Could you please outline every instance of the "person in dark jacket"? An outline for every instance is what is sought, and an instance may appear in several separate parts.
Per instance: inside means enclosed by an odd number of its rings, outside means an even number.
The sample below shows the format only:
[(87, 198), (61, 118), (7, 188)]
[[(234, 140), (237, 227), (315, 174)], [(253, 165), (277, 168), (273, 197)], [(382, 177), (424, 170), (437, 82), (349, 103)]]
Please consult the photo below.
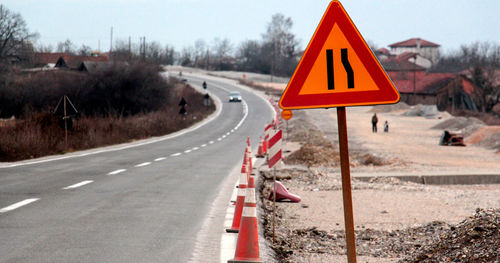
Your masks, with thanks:
[(377, 132), (377, 128), (378, 118), (375, 112), (373, 116), (372, 117), (372, 121), (371, 119), (372, 125), (372, 132), (376, 133)]

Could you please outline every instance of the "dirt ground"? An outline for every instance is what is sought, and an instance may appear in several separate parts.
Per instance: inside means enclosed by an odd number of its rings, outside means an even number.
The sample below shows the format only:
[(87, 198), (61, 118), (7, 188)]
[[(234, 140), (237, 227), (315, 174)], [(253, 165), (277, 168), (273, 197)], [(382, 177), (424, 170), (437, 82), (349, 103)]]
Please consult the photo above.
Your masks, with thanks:
[[(337, 144), (336, 109), (320, 110), (294, 111), (294, 117), (289, 122), (289, 132), (285, 147), (285, 164), (277, 175), (290, 192), (299, 195), (303, 200), (299, 203), (278, 202), (275, 251), (277, 255), (277, 262), (346, 262), (342, 196)], [(496, 209), (493, 216), (498, 230), (498, 209), (500, 205), (500, 185), (425, 185), (401, 181), (387, 176), (367, 182), (352, 180), (355, 231), (357, 236), (357, 246), (358, 262), (414, 262), (405, 259), (423, 247), (433, 244), (442, 235), (464, 220), (476, 213), (476, 209)], [(347, 112), (347, 119), (352, 175), (359, 173), (374, 175), (426, 173), (441, 174), (485, 173), (500, 172), (500, 154), (490, 149), (475, 146), (455, 147), (437, 145), (443, 130), (431, 128), (452, 117), (448, 114), (436, 112), (427, 117), (407, 115), (408, 108), (390, 110), (368, 107), (350, 107)], [(267, 238), (272, 240), (272, 202), (263, 199), (264, 220)], [(272, 181), (270, 171), (262, 170), (261, 174), (267, 179), (261, 186), (262, 197), (268, 197)], [(379, 117), (378, 132), (372, 133), (370, 120), (375, 111)], [(497, 261), (458, 261), (463, 262), (498, 262), (498, 250), (494, 250), (484, 258), (495, 257)], [(389, 124), (389, 133), (383, 132), (383, 123), (387, 120)], [(497, 229), (494, 238), (500, 240)]]

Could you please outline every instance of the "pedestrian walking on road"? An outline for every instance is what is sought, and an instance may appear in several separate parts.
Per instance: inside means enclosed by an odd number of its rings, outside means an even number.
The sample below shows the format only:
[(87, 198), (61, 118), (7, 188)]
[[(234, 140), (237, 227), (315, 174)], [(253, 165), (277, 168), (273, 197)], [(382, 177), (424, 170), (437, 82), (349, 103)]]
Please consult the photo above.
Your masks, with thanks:
[(372, 132), (375, 133), (377, 132), (377, 128), (378, 118), (375, 112), (373, 116), (372, 117), (372, 121), (371, 119), (372, 125)]
[(389, 132), (389, 125), (387, 119), (384, 124), (384, 132)]

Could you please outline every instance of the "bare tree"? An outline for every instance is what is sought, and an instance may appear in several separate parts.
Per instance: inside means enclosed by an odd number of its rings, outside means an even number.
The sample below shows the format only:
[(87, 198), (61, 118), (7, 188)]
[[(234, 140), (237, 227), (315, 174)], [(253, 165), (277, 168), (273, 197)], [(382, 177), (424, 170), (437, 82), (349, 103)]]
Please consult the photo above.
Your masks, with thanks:
[(179, 64), (183, 66), (193, 66), (194, 62), (194, 58), (193, 53), (194, 55), (194, 48), (191, 46), (187, 46), (189, 47), (184, 47), (181, 52), (179, 59)]
[(213, 57), (215, 68), (219, 70), (226, 70), (231, 69), (231, 54), (233, 49), (229, 39), (226, 38), (222, 39), (216, 38), (215, 37), (213, 46), (214, 54), (214, 59)]
[(146, 53), (146, 57), (148, 61), (158, 64), (160, 63), (161, 58), (163, 50), (159, 42), (154, 41), (147, 44)]
[(46, 45), (40, 44), (41, 45), (37, 45), (35, 49), (36, 49), (36, 52), (46, 53), (50, 53), (53, 52), (54, 48), (51, 44)]
[(164, 55), (162, 59), (162, 63), (168, 65), (173, 65), (175, 61), (176, 52), (173, 46), (166, 45), (164, 49)]
[(7, 9), (4, 5), (0, 4), (0, 61), (8, 57), (16, 57), (22, 60), (28, 58), (32, 50), (31, 40), (36, 39), (37, 34), (30, 33), (23, 18), (18, 13), (14, 13)]
[(82, 44), (82, 45), (78, 50), (78, 55), (86, 56), (90, 56), (92, 54), (92, 50), (91, 47), (90, 47), (86, 45)]
[(260, 56), (261, 52), (261, 46), (259, 42), (254, 40), (248, 40), (241, 43), (237, 51), (236, 58), (237, 56), (239, 70), (248, 71), (260, 72), (261, 64), (260, 66), (262, 60)]
[(194, 59), (194, 66), (196, 67), (207, 68), (208, 66), (207, 58), (210, 56), (207, 54), (208, 46), (204, 40), (200, 39), (199, 39), (195, 41), (194, 46), (194, 55), (193, 53)]
[(468, 72), (471, 79), (474, 85), (474, 99), (481, 112), (490, 112), (495, 105), (500, 102), (500, 51), (500, 46), (498, 45), (487, 42), (481, 43), (477, 42), (471, 45), (461, 47), (461, 58), (465, 65), (469, 65)]
[(138, 54), (138, 49), (136, 44), (129, 43), (128, 40), (118, 39), (115, 42), (113, 52), (113, 60), (116, 61), (127, 61), (129, 62), (137, 58)]
[(447, 55), (441, 56), (440, 60), (431, 69), (432, 72), (449, 72), (463, 75), (473, 83), (474, 87), (472, 98), (478, 109), (483, 112), (490, 112), (494, 106), (500, 102), (500, 45), (488, 42), (476, 42), (469, 45), (462, 45), (459, 50), (454, 51)]
[(71, 40), (69, 39), (67, 39), (63, 42), (58, 42), (56, 50), (58, 52), (70, 54), (75, 54), (75, 47)]
[(263, 45), (271, 55), (266, 57), (268, 62), (271, 66), (271, 74), (278, 75), (291, 75), (298, 62), (296, 58), (297, 49), (299, 44), (291, 30), (293, 23), (290, 17), (286, 18), (283, 14), (279, 14), (272, 15), (272, 19), (267, 28), (266, 33), (263, 34)]

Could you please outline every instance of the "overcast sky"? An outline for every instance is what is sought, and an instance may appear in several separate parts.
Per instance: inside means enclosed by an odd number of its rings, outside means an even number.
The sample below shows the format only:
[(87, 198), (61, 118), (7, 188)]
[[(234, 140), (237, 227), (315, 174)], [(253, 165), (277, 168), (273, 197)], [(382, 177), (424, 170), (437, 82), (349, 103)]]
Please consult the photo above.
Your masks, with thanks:
[[(20, 13), (27, 23), (29, 30), (41, 34), (38, 42), (45, 45), (51, 44), (55, 47), (57, 43), (69, 39), (79, 47), (84, 44), (96, 49), (100, 40), (101, 51), (108, 51), (110, 42), (110, 30), (112, 26), (114, 39), (128, 40), (129, 35), (133, 42), (138, 42), (140, 37), (145, 36), (147, 41), (157, 41), (164, 45), (173, 45), (178, 52), (184, 46), (193, 45), (196, 40), (201, 39), (212, 45), (214, 38), (228, 38), (234, 46), (245, 40), (260, 40), (273, 14), (279, 13), (292, 18), (294, 25), (292, 31), (300, 41), (302, 49), (306, 47), (329, 2), (314, 0), (195, 0), (1, 0), (2, 4), (12, 11)], [(500, 44), (500, 0), (343, 0), (342, 4), (365, 39), (380, 47), (386, 47), (390, 44), (415, 37), (419, 37), (441, 45), (441, 51), (446, 52), (457, 49), (461, 44), (469, 44), (476, 41), (488, 41)]]

